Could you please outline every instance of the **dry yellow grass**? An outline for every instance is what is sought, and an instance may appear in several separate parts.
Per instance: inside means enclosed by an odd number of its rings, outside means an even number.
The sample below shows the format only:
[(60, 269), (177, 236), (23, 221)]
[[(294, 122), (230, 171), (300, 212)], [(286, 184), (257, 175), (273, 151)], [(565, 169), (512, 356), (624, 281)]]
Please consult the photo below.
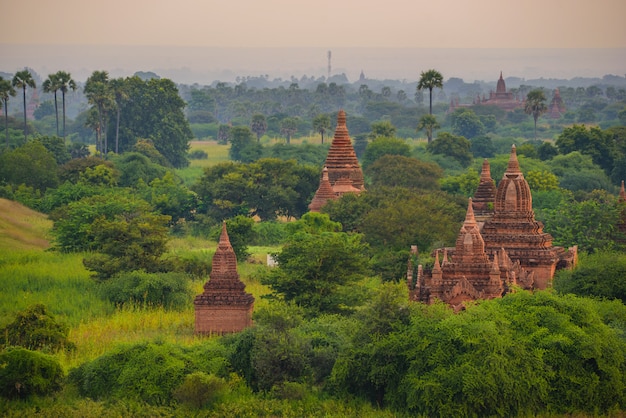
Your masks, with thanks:
[(39, 213), (16, 202), (0, 198), (0, 249), (4, 251), (13, 250), (22, 250), (45, 249), (49, 247), (48, 233), (52, 225), (52, 221), (48, 220), (46, 215)]

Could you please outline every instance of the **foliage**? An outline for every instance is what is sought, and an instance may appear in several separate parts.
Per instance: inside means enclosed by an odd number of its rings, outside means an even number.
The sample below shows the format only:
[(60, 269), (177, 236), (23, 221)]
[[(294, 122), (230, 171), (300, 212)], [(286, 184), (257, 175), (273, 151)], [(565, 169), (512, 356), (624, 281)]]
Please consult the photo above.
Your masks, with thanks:
[(319, 170), (312, 167), (299, 165), (293, 160), (285, 161), (274, 159), (263, 159), (247, 164), (224, 163), (218, 164), (207, 169), (202, 177), (193, 188), (202, 202), (198, 212), (206, 214), (215, 219), (226, 219), (237, 215), (258, 216), (263, 220), (273, 220), (280, 216), (289, 216), (298, 217), (307, 212), (309, 203), (319, 183)]
[(581, 255), (580, 262), (574, 270), (560, 270), (557, 274), (554, 281), (554, 288), (559, 292), (564, 294), (569, 293), (575, 294), (581, 296), (588, 296), (612, 299), (620, 299), (622, 303), (626, 303), (626, 283), (623, 278), (626, 277), (626, 256), (622, 253), (599, 250), (589, 255)]
[(442, 132), (438, 134), (437, 138), (427, 145), (427, 150), (433, 154), (440, 154), (454, 159), (460, 163), (464, 167), (468, 167), (472, 161), (472, 153), (470, 152), (471, 142), (462, 136), (457, 136), (446, 132)]
[(548, 171), (538, 171), (532, 170), (527, 172), (524, 176), (528, 183), (530, 188), (532, 192), (541, 191), (545, 191), (554, 190), (558, 189), (558, 179), (555, 175)]
[(293, 144), (277, 143), (273, 145), (263, 148), (263, 154), (264, 158), (278, 158), (284, 160), (294, 160), (299, 164), (303, 165), (322, 166), (326, 158), (328, 151), (328, 147), (311, 144)]
[(153, 163), (165, 167), (171, 167), (171, 165), (167, 159), (157, 150), (152, 140), (148, 139), (144, 139), (138, 138), (132, 147), (131, 151), (145, 155)]
[(396, 136), (396, 128), (389, 120), (383, 120), (385, 121), (373, 122), (371, 125), (371, 131), (370, 136), (374, 139), (380, 137), (392, 138)]
[(187, 348), (177, 345), (156, 342), (130, 345), (122, 345), (104, 355), (83, 364), (79, 367), (70, 371), (69, 380), (77, 386), (80, 393), (93, 399), (118, 399), (141, 400), (151, 405), (170, 405), (173, 400), (172, 392), (183, 384), (187, 375), (196, 372), (202, 372), (222, 377), (226, 375), (227, 361), (225, 352), (221, 346), (208, 344)]
[(58, 183), (58, 178), (56, 172), (57, 166), (54, 155), (47, 150), (41, 142), (35, 141), (29, 141), (26, 144), (12, 150), (6, 151), (0, 154), (0, 179), (10, 184), (17, 186), (21, 184), (31, 187), (40, 191), (44, 191), (48, 188), (55, 187)]
[(413, 158), (400, 155), (394, 155), (386, 154), (379, 158), (366, 168), (365, 172), (373, 186), (403, 187), (420, 189), (425, 190), (434, 190), (438, 189), (438, 180), (443, 177), (443, 172), (440, 167), (433, 163), (424, 162)]
[(137, 270), (126, 272), (122, 272), (99, 284), (99, 291), (103, 297), (118, 306), (136, 303), (150, 307), (162, 306), (166, 309), (183, 310), (191, 303), (192, 299), (188, 278), (184, 275), (179, 273), (148, 273), (144, 271)]
[(64, 374), (62, 368), (57, 360), (53, 357), (45, 354), (19, 347), (10, 347), (0, 352), (0, 394), (6, 398), (26, 398), (32, 395), (49, 395), (61, 388), (64, 378)]
[(426, 114), (421, 116), (418, 123), (416, 130), (419, 131), (424, 130), (427, 135), (428, 142), (431, 142), (434, 130), (440, 128), (440, 124), (438, 122), (435, 116), (431, 114)]
[(479, 136), (471, 139), (471, 143), (470, 150), (474, 157), (476, 158), (480, 157), (485, 158), (490, 158), (495, 156), (496, 151), (495, 147), (491, 138), (487, 136)]
[(56, 320), (47, 310), (43, 304), (36, 304), (30, 306), (24, 310), (17, 312), (13, 321), (0, 330), (3, 337), (2, 343), (0, 347), (13, 346), (20, 346), (32, 350), (48, 350), (53, 351), (65, 348), (71, 349), (75, 347), (68, 339), (68, 328), (65, 324), (59, 323)]
[(136, 152), (128, 152), (112, 158), (116, 169), (120, 171), (119, 185), (123, 187), (136, 187), (141, 179), (144, 183), (149, 183), (158, 178), (162, 178), (168, 170), (165, 167), (153, 162), (146, 155)]
[(608, 174), (610, 174), (614, 163), (615, 150), (611, 135), (597, 127), (590, 127), (588, 128), (584, 125), (575, 125), (565, 128), (561, 134), (556, 138), (556, 144), (560, 154), (568, 154), (577, 151), (584, 155), (589, 155), (595, 164), (601, 167)]
[(68, 181), (75, 183), (79, 181), (81, 173), (82, 173), (88, 168), (93, 168), (99, 165), (104, 165), (110, 168), (113, 168), (113, 163), (94, 156), (88, 156), (83, 158), (74, 158), (63, 165), (59, 167), (59, 177), (62, 182)]
[[(251, 218), (242, 215), (238, 215), (226, 220), (227, 229), (230, 242), (236, 255), (238, 261), (245, 261), (250, 254), (248, 251), (248, 246), (254, 233), (253, 228), (255, 221)], [(219, 224), (212, 229), (211, 237), (214, 241), (218, 241), (223, 226)]]
[(435, 87), (443, 88), (443, 77), (441, 73), (433, 69), (431, 69), (426, 71), (422, 71), (416, 88), (418, 90), (429, 89), (429, 114), (433, 115), (432, 114), (432, 92)]
[(68, 162), (71, 158), (68, 149), (65, 144), (65, 140), (63, 138), (56, 136), (38, 136), (33, 140), (41, 143), (54, 157), (57, 165), (62, 165)]
[(261, 157), (262, 148), (258, 142), (254, 141), (253, 134), (249, 127), (245, 126), (235, 126), (230, 129), (230, 136), (229, 140), (231, 144), (229, 151), (230, 160), (248, 163), (255, 161)]
[(536, 89), (531, 91), (527, 94), (524, 106), (524, 112), (529, 115), (532, 115), (534, 120), (534, 125), (535, 139), (537, 139), (537, 122), (538, 118), (548, 110), (546, 103), (546, 98), (542, 89)]
[(367, 274), (366, 246), (360, 235), (331, 232), (324, 232), (319, 234), (298, 233), (290, 237), (280, 253), (273, 255), (279, 266), (271, 270), (261, 281), (272, 288), (272, 294), (288, 302), (292, 301), (314, 314), (325, 313), (340, 313), (348, 311), (358, 302), (359, 292), (355, 284)]
[(187, 375), (181, 385), (174, 389), (173, 396), (178, 402), (185, 404), (197, 409), (205, 407), (215, 402), (227, 392), (228, 388), (227, 382), (221, 377), (201, 372), (194, 372)]
[(371, 142), (366, 147), (362, 162), (363, 169), (366, 169), (378, 159), (385, 155), (398, 155), (406, 157), (410, 157), (410, 146), (403, 140), (398, 138), (386, 137), (378, 137)]
[(462, 108), (455, 111), (451, 116), (453, 133), (471, 140), (472, 139), (484, 133), (485, 128), (479, 117), (470, 109)]
[(194, 159), (199, 160), (208, 159), (208, 155), (205, 151), (197, 149), (192, 151), (188, 154), (189, 159)]
[(137, 188), (139, 196), (148, 202), (159, 213), (170, 217), (172, 226), (182, 221), (189, 221), (193, 219), (195, 211), (198, 205), (198, 199), (197, 195), (182, 184), (182, 181), (175, 177), (173, 173), (169, 171), (161, 178), (153, 179), (148, 186), (140, 180)]
[(309, 234), (318, 234), (326, 232), (340, 232), (342, 227), (340, 223), (331, 221), (327, 214), (312, 212), (308, 212), (302, 216), (299, 220), (286, 224), (286, 229), (289, 233), (291, 235), (301, 232)]

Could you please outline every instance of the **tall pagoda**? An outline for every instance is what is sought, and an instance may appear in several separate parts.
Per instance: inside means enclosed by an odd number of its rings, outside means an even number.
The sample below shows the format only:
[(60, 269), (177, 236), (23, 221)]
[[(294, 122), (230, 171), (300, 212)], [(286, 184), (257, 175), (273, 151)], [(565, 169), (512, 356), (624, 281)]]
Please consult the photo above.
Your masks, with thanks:
[(237, 259), (228, 236), (225, 222), (224, 221), (218, 245), (212, 261), (212, 268), (209, 281), (205, 283), (203, 293), (197, 296), (194, 301), (195, 309), (195, 333), (200, 334), (218, 334), (238, 332), (252, 325), (252, 314), (254, 298), (251, 294), (245, 292), (245, 284), (240, 280), (237, 270)]

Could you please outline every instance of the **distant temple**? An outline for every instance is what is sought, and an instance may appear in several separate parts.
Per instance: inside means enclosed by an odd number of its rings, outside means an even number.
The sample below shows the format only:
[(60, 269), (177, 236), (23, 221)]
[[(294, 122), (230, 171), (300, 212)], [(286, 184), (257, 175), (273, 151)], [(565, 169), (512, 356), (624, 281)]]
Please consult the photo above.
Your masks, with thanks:
[(411, 300), (431, 303), (437, 299), (449, 304), (456, 309), (461, 309), (466, 301), (499, 297), (510, 291), (513, 285), (526, 289), (544, 289), (549, 286), (557, 269), (573, 267), (577, 260), (577, 247), (566, 249), (552, 246), (552, 237), (543, 231), (543, 224), (535, 220), (530, 189), (519, 167), (515, 146), (513, 146), (507, 169), (495, 192), (487, 161), (483, 165), (480, 184), (474, 198), (470, 199), (465, 221), (459, 233), (455, 247), (435, 249), (435, 264), (429, 272), (419, 265), (416, 272), (410, 262), (407, 277)]
[(212, 260), (212, 268), (209, 281), (205, 283), (203, 293), (197, 296), (194, 301), (195, 309), (195, 334), (218, 334), (238, 332), (252, 325), (252, 314), (254, 298), (251, 294), (245, 292), (245, 284), (240, 281), (237, 269), (237, 259), (228, 236), (225, 222), (224, 221), (217, 249)]
[(566, 110), (563, 99), (561, 98), (559, 89), (556, 87), (553, 97), (549, 106), (547, 114), (550, 118), (557, 119), (561, 117), (565, 114)]
[(324, 167), (319, 186), (309, 206), (310, 211), (315, 212), (319, 212), (322, 206), (329, 200), (336, 199), (346, 193), (359, 193), (364, 190), (364, 177), (350, 138), (346, 124), (346, 116), (345, 111), (339, 110), (337, 118), (337, 125)]
[(459, 104), (458, 100), (451, 100), (449, 109), (447, 113), (451, 113), (458, 108), (475, 106), (480, 105), (491, 105), (496, 106), (506, 111), (511, 111), (523, 107), (523, 101), (519, 100), (512, 92), (508, 92), (506, 86), (505, 81), (501, 72), (500, 77), (497, 82), (496, 90), (495, 92), (491, 91), (488, 98), (484, 96), (481, 99), (480, 94), (476, 97), (471, 105), (467, 105)]

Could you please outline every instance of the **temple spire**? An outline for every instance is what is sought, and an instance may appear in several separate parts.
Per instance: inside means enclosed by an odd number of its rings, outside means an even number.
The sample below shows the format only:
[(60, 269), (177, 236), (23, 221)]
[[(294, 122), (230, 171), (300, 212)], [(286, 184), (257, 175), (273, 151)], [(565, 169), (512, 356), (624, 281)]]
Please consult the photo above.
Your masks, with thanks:
[(510, 156), (505, 175), (508, 174), (522, 174), (521, 171), (516, 153), (516, 147), (514, 143), (511, 148)]
[(626, 202), (626, 194), (625, 183), (623, 179), (621, 182), (621, 189), (620, 189), (618, 201), (621, 202)]

